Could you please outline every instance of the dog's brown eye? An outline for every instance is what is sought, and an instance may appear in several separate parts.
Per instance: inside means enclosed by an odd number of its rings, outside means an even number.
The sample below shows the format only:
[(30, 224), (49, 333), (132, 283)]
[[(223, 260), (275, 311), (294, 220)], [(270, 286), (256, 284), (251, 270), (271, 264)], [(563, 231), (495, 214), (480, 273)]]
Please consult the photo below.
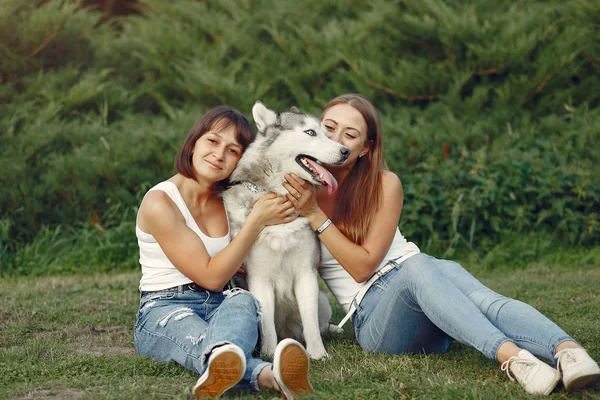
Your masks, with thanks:
[(316, 132), (314, 130), (310, 129), (306, 130), (303, 132), (311, 136), (316, 136)]

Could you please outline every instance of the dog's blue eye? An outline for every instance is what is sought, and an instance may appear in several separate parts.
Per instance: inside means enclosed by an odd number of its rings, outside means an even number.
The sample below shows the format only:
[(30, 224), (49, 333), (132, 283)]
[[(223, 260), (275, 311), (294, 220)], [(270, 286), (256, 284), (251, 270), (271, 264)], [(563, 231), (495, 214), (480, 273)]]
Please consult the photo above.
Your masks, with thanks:
[(304, 132), (309, 135), (312, 136), (316, 136), (316, 132), (314, 130), (310, 129), (306, 130)]

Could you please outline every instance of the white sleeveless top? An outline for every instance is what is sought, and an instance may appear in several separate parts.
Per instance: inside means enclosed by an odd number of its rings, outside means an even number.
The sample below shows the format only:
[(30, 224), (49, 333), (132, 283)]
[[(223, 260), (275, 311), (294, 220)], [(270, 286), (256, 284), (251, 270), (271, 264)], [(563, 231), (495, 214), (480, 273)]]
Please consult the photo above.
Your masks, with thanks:
[[(136, 234), (140, 251), (140, 262), (142, 270), (142, 275), (139, 287), (140, 291), (156, 291), (194, 282), (179, 271), (169, 260), (155, 239), (152, 235), (141, 230), (136, 222)], [(230, 240), (229, 233), (225, 236), (218, 238), (209, 237), (200, 230), (186, 204), (177, 187), (174, 183), (167, 181), (163, 181), (152, 188), (148, 191), (160, 190), (165, 192), (175, 203), (185, 219), (186, 225), (196, 233), (204, 244), (209, 255), (212, 257), (225, 248), (229, 244)]]
[[(365, 285), (366, 281), (361, 283), (357, 283), (332, 255), (323, 243), (321, 243), (321, 259), (319, 267), (319, 271), (320, 275), (345, 311), (347, 313), (350, 309), (352, 301), (360, 289)], [(419, 248), (413, 243), (406, 240), (397, 228), (396, 232), (389, 250), (381, 264), (376, 268), (375, 272), (382, 268), (391, 260), (402, 262), (414, 255), (420, 253)]]

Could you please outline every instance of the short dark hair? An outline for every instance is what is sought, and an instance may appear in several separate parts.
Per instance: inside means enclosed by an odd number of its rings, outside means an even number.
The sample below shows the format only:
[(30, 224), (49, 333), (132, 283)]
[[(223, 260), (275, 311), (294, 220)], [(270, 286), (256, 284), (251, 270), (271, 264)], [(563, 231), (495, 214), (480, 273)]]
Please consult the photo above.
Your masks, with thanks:
[[(193, 150), (198, 139), (212, 129), (217, 131), (221, 131), (234, 125), (236, 133), (236, 139), (242, 147), (243, 151), (254, 140), (255, 136), (252, 126), (245, 116), (238, 111), (228, 106), (216, 106), (203, 115), (193, 126), (187, 135), (175, 158), (175, 167), (176, 171), (186, 177), (196, 180), (196, 176), (192, 161)], [(220, 182), (216, 187), (221, 190), (226, 185), (228, 180)]]

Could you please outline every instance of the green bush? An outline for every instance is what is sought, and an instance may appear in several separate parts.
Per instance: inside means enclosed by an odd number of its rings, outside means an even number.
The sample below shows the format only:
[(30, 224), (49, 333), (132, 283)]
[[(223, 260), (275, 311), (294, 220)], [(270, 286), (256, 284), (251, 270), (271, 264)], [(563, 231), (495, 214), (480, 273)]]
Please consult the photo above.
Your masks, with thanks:
[[(403, 180), (406, 195), (401, 230), (423, 247), (491, 249), (505, 232), (548, 232), (571, 244), (594, 244), (600, 239), (599, 200), (600, 84), (600, 3), (581, 0), (493, 3), (483, 0), (374, 1), (370, 2), (309, 0), (304, 2), (265, 0), (254, 1), (230, 0), (216, 2), (139, 0), (140, 13), (106, 19), (98, 10), (82, 7), (79, 0), (8, 0), (0, 2), (0, 228), (0, 270), (35, 268), (29, 260), (44, 262), (31, 246), (50, 251), (64, 237), (71, 248), (88, 235), (101, 241), (113, 234), (118, 236), (129, 222), (111, 216), (110, 210), (133, 210), (144, 190), (173, 173), (173, 157), (186, 133), (201, 113), (218, 104), (229, 104), (248, 114), (257, 99), (278, 110), (294, 105), (316, 114), (330, 98), (349, 91), (368, 95), (381, 110), (388, 164)], [(131, 255), (116, 249), (114, 259), (101, 261), (116, 265)]]

